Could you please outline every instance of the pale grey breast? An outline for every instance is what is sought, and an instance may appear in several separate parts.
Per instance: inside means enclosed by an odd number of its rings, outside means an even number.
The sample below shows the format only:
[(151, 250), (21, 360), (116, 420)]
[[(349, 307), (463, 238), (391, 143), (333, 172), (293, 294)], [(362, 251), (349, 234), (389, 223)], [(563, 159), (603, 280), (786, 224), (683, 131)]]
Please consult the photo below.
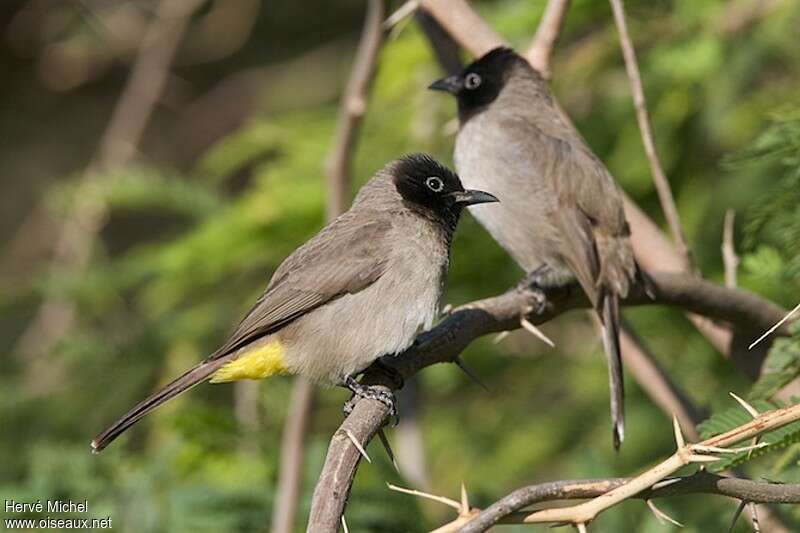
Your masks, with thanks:
[(476, 209), (470, 211), (507, 252), (526, 270), (532, 270), (544, 262), (561, 263), (555, 243), (550, 242), (555, 232), (552, 225), (553, 191), (547, 180), (539, 172), (535, 154), (530, 152), (530, 143), (526, 141), (526, 135), (519, 132), (517, 127), (525, 127), (522, 118), (496, 111), (494, 103), (490, 108), (472, 117), (462, 125), (456, 140), (454, 155), (455, 166), (465, 188), (474, 188), (491, 191), (500, 201), (491, 209)]

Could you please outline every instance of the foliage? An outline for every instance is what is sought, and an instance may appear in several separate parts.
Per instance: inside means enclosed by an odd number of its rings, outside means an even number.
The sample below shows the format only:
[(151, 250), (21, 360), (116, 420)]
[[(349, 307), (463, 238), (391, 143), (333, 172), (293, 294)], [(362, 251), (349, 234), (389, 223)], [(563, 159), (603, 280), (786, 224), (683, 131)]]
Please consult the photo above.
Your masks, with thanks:
[[(0, 391), (0, 494), (9, 499), (89, 499), (91, 516), (111, 515), (122, 532), (266, 530), (274, 497), (281, 429), (289, 400), (290, 380), (276, 379), (248, 391), (247, 385), (201, 386), (159, 410), (96, 458), (87, 454), (90, 437), (144, 395), (208, 354), (253, 302), (282, 258), (316, 231), (324, 220), (322, 167), (335, 127), (337, 99), (346, 67), (341, 39), (351, 46), (361, 23), (362, 5), (304, 2), (263, 7), (246, 51), (223, 61), (194, 64), (183, 56), (145, 140), (141, 165), (105, 177), (96, 193), (109, 203), (109, 219), (86, 272), (32, 268), (0, 287), (1, 325), (8, 354), (42, 296), (63, 294), (78, 303), (78, 323), (54, 352), (29, 360), (7, 355)], [(800, 119), (797, 115), (800, 51), (796, 44), (800, 4), (780, 1), (737, 30), (725, 26), (734, 4), (723, 0), (674, 0), (662, 2), (626, 1), (658, 144), (699, 269), (710, 278), (722, 277), (719, 246), (723, 213), (733, 207), (745, 229), (741, 285), (788, 306), (800, 301)], [(419, 375), (419, 413), (432, 492), (454, 496), (464, 480), (475, 505), (484, 506), (517, 486), (545, 480), (634, 474), (672, 451), (670, 422), (628, 376), (628, 436), (619, 455), (612, 452), (608, 427), (606, 369), (593, 328), (578, 314), (544, 326), (559, 347), (554, 352), (519, 331), (498, 344), (481, 339), (464, 356), (491, 391), (484, 394), (453, 368), (436, 366)], [(630, 195), (657, 220), (661, 218), (639, 135), (610, 10), (604, 2), (574, 1), (554, 64), (554, 90), (584, 136)], [(411, 23), (385, 45), (353, 164), (355, 187), (389, 160), (408, 151), (426, 151), (451, 162), (452, 141), (446, 126), (455, 114), (452, 101), (423, 88), (440, 73), (420, 31)], [(748, 391), (756, 407), (765, 408), (800, 369), (798, 339), (775, 342), (763, 377), (753, 387), (673, 309), (625, 309), (626, 317), (657, 355), (659, 363), (694, 402), (714, 412), (704, 429), (715, 433), (748, 416), (727, 397), (728, 391)], [(0, 133), (26, 160), (4, 151), (10, 184), (26, 191), (32, 166), (62, 179), (42, 182), (52, 212), (62, 214), (83, 191), (72, 184), (95, 142), (100, 121), (120, 89), (110, 81), (52, 97), (45, 121), (28, 104), (24, 129), (15, 115), (3, 111)], [(406, 485), (374, 445), (369, 451), (376, 462), (360, 468), (346, 514), (351, 531), (422, 531), (444, 521), (441, 509), (386, 490), (385, 481)], [(455, 238), (446, 303), (458, 304), (508, 288), (521, 272), (474, 221), (467, 217)], [(253, 75), (254, 69), (268, 81), (258, 87), (258, 106), (232, 130), (186, 161), (181, 141), (204, 128), (193, 120), (204, 98), (177, 109), (194, 89), (206, 96)], [(343, 391), (322, 390), (315, 406), (300, 511), (306, 511), (328, 438), (339, 422)], [(503, 0), (479, 3), (480, 12), (517, 47), (526, 47), (545, 2)], [(723, 531), (735, 506), (712, 497), (667, 501), (659, 506), (697, 531)], [(795, 441), (797, 427), (767, 436), (771, 448), (742, 468), (755, 479), (765, 473), (786, 481), (800, 478), (795, 444), (782, 454), (766, 453)], [(658, 531), (660, 527), (644, 506), (632, 501), (593, 522), (592, 531)], [(211, 106), (215, 112), (239, 111), (236, 92)], [(91, 33), (88, 23), (77, 17), (55, 28)], [(796, 509), (787, 519), (793, 529), (800, 527)]]

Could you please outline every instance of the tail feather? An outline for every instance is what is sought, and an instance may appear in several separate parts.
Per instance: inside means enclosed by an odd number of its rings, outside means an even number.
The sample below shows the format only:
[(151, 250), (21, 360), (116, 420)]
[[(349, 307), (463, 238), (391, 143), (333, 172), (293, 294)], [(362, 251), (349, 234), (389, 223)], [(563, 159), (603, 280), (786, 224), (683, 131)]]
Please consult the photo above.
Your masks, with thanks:
[(181, 393), (204, 381), (229, 360), (226, 356), (222, 358), (207, 360), (197, 365), (136, 405), (104, 431), (96, 436), (91, 445), (93, 453), (98, 453), (119, 436), (143, 417), (162, 404)]
[(618, 295), (608, 294), (602, 299), (601, 318), (603, 330), (602, 337), (608, 364), (610, 395), (610, 407), (612, 422), (613, 443), (616, 451), (624, 439), (624, 386), (622, 364), (619, 342), (619, 308)]

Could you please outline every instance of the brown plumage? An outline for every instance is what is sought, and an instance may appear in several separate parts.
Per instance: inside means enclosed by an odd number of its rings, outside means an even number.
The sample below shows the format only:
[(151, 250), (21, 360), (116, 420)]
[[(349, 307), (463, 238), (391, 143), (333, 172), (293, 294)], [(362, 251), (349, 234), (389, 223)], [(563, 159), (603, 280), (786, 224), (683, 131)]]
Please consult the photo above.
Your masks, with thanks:
[(576, 130), (562, 118), (545, 81), (523, 58), (506, 47), (492, 51), (465, 68), (461, 74), (435, 82), (430, 88), (451, 92), (457, 99), (460, 124), (454, 155), (457, 170), (466, 186), (489, 186), (501, 201), (496, 209), (472, 213), (510, 254), (543, 287), (559, 286), (577, 281), (586, 293), (603, 324), (603, 342), (609, 365), (614, 445), (618, 447), (624, 436), (624, 392), (618, 340), (619, 299), (625, 297), (638, 270), (630, 243), (628, 225), (625, 219), (621, 192), (604, 165), (592, 153)]

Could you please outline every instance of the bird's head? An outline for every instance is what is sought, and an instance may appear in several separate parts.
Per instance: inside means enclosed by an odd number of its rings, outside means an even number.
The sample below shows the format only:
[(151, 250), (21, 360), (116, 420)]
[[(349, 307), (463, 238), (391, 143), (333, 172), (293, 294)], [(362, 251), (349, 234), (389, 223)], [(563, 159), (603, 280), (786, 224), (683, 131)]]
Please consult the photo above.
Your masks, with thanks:
[(461, 73), (438, 80), (430, 85), (429, 89), (447, 92), (453, 95), (458, 102), (459, 114), (462, 118), (489, 104), (496, 99), (512, 74), (515, 65), (527, 65), (526, 61), (511, 49), (506, 47), (499, 47), (490, 51), (463, 69)]
[(465, 190), (458, 176), (452, 171), (427, 154), (411, 154), (403, 157), (398, 161), (394, 168), (393, 177), (394, 184), (398, 192), (405, 201), (428, 210), (449, 219), (452, 214), (458, 215), (465, 206), (498, 201), (496, 197), (486, 192), (477, 190)]

